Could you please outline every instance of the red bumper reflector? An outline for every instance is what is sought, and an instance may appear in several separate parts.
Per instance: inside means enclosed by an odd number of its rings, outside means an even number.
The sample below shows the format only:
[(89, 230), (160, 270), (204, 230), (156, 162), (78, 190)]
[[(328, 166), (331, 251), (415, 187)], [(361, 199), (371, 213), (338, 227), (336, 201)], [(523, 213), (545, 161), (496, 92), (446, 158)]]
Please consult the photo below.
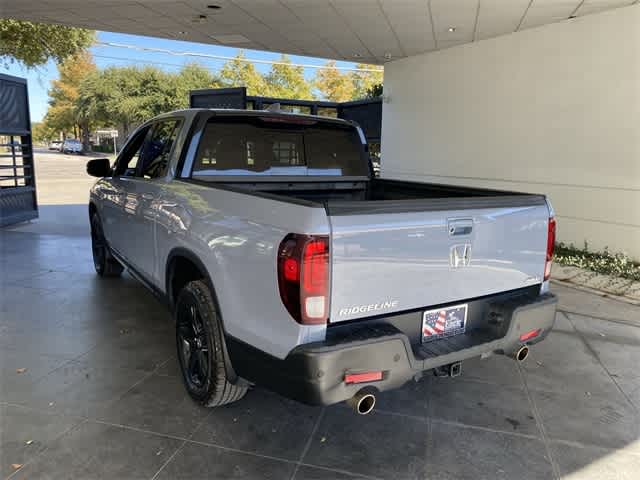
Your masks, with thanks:
[(369, 372), (353, 374), (345, 374), (345, 383), (349, 384), (362, 383), (382, 380), (383, 375), (382, 371), (378, 371), (374, 372)]
[(536, 337), (540, 334), (542, 330), (540, 329), (536, 329), (523, 334), (519, 337), (520, 342), (525, 342), (532, 339)]

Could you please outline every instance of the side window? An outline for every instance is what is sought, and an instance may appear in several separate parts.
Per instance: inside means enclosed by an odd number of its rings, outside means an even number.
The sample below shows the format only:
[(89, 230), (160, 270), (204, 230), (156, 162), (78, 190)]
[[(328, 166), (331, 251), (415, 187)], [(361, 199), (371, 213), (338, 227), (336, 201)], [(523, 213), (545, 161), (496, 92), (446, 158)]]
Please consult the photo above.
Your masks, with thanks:
[(141, 176), (146, 179), (151, 179), (160, 177), (166, 174), (171, 152), (176, 139), (181, 121), (179, 120), (167, 120), (156, 123), (149, 139), (145, 144), (140, 157), (140, 167)]
[(136, 176), (136, 167), (143, 148), (144, 141), (149, 131), (149, 126), (139, 132), (130, 140), (126, 144), (123, 151), (119, 156), (117, 162), (114, 172), (114, 176)]

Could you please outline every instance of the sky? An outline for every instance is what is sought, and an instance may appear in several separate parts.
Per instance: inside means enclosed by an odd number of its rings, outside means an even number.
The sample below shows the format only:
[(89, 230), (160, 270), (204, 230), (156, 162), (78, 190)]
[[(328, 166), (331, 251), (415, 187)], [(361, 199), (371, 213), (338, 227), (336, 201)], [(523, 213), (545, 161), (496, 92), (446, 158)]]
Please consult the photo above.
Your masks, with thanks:
[[(109, 46), (96, 46), (89, 48), (98, 67), (133, 65), (153, 65), (167, 71), (178, 71), (183, 64), (197, 62), (217, 72), (226, 61), (212, 59), (177, 56), (166, 53), (140, 51)], [(50, 61), (45, 66), (29, 70), (16, 64), (10, 65), (8, 69), (0, 65), (0, 72), (28, 79), (28, 83), (31, 120), (35, 122), (41, 121), (46, 112), (48, 104), (48, 91), (51, 81), (59, 76), (55, 63)], [(144, 47), (162, 48), (177, 51), (184, 51), (227, 56), (235, 56), (240, 49), (211, 45), (108, 32), (97, 32), (97, 39), (101, 42), (119, 43)], [(281, 54), (251, 50), (245, 50), (245, 56), (252, 59), (277, 60)], [(316, 65), (323, 65), (328, 60), (290, 55), (291, 62)], [(316, 69), (309, 68), (304, 70), (306, 78), (312, 78)], [(269, 65), (256, 64), (256, 68), (263, 73), (269, 70)], [(355, 64), (347, 62), (338, 62), (337, 66), (354, 67)]]

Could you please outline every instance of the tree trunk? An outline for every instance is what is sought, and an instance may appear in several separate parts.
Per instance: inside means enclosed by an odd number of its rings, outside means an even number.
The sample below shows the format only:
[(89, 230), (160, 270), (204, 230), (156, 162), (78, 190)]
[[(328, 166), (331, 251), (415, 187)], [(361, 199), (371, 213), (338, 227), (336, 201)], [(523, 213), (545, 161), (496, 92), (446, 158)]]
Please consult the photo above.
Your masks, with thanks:
[(90, 131), (88, 123), (84, 123), (80, 125), (81, 133), (83, 148), (83, 152), (90, 152), (91, 150), (90, 137)]

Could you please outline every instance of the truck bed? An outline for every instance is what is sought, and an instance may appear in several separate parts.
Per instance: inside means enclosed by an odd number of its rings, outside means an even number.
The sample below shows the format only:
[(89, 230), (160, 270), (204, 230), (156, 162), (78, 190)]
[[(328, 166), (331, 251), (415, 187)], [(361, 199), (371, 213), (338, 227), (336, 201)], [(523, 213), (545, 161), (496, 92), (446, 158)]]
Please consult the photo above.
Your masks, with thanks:
[(217, 182), (216, 187), (318, 208), (325, 209), (330, 229), (332, 281), (331, 288), (330, 323), (357, 319), (371, 316), (371, 312), (388, 313), (431, 306), (437, 307), (455, 304), (466, 300), (537, 285), (540, 290), (543, 281), (547, 243), (547, 225), (550, 214), (545, 196), (485, 189), (381, 179), (365, 181), (310, 182), (306, 181), (267, 181), (229, 184)]
[(539, 205), (545, 203), (545, 197), (541, 195), (460, 186), (381, 179), (375, 179), (364, 181), (300, 181), (296, 179), (292, 181), (227, 182), (199, 177), (198, 181), (215, 183), (217, 187), (240, 191), (257, 195), (264, 195), (272, 198), (277, 197), (284, 201), (290, 200), (325, 206), (329, 213), (379, 213), (396, 211), (431, 210), (438, 210), (450, 208), (478, 208), (485, 207)]

